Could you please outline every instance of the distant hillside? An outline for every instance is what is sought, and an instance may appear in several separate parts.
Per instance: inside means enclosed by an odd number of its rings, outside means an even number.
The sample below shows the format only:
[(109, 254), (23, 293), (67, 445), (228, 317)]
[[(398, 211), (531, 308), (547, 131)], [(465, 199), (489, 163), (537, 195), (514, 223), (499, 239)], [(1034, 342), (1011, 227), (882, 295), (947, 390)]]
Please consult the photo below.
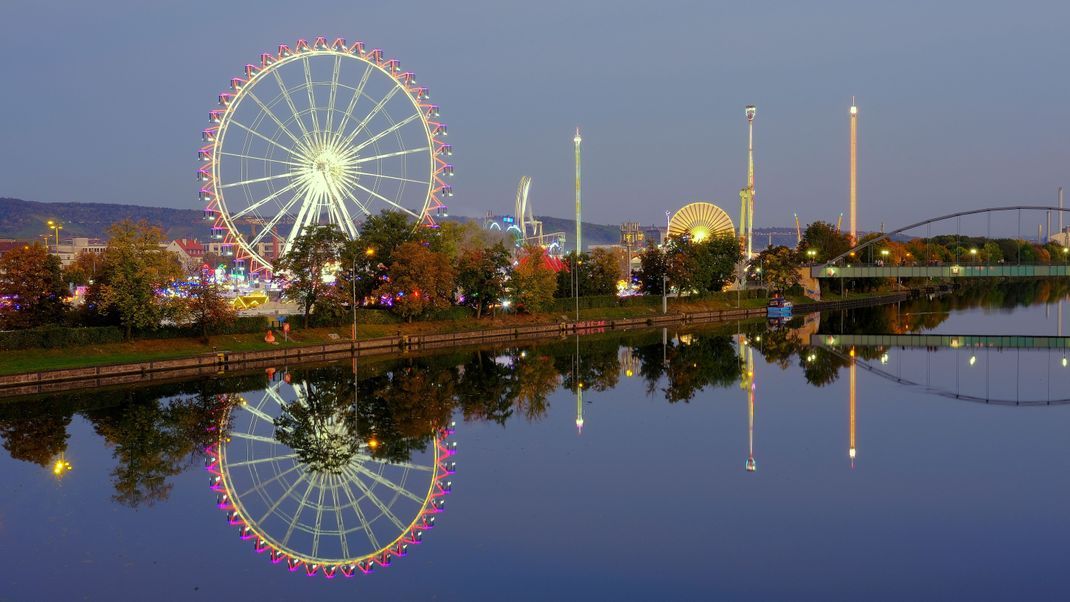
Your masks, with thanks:
[(47, 220), (55, 220), (62, 224), (61, 237), (105, 237), (107, 228), (112, 224), (123, 219), (144, 220), (162, 227), (169, 238), (195, 237), (208, 238), (202, 211), (115, 204), (66, 202), (60, 203), (46, 203), (9, 198), (0, 198), (0, 238), (34, 239), (48, 232)]
[[(115, 204), (66, 202), (62, 203), (47, 203), (0, 197), (0, 238), (34, 239), (48, 232), (46, 223), (49, 219), (63, 223), (62, 238), (81, 236), (93, 238), (104, 238), (109, 225), (124, 219), (144, 220), (162, 227), (169, 238), (192, 238), (207, 239), (208, 231), (201, 211)], [(620, 236), (620, 224), (599, 224), (584, 222), (584, 246), (618, 244)], [(795, 245), (795, 233), (793, 228), (757, 228), (755, 232), (754, 248), (765, 249), (771, 233), (773, 244)], [(538, 216), (546, 233), (565, 232), (568, 241), (572, 242), (575, 230), (574, 220), (547, 216)], [(458, 216), (450, 219), (462, 221), (475, 220), (480, 218)]]

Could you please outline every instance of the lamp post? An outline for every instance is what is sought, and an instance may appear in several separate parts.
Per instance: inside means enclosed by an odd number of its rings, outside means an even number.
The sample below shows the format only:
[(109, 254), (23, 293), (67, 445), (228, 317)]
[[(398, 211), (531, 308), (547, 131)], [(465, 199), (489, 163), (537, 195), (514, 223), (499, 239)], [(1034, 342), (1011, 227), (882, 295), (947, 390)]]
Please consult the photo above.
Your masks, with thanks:
[(52, 220), (48, 220), (47, 224), (49, 229), (55, 232), (56, 250), (58, 254), (59, 238), (59, 231), (64, 227), (60, 224)]
[(975, 263), (977, 262), (978, 250), (977, 248), (970, 248), (969, 252), (971, 256), (971, 260)]
[(663, 273), (662, 277), (663, 291), (663, 305), (662, 303), (663, 314), (667, 314), (667, 275)]
[[(352, 297), (351, 302), (352, 322), (351, 339), (355, 344), (356, 338), (357, 319), (356, 314), (356, 286), (357, 268), (356, 255), (354, 255), (352, 270), (351, 281)], [(369, 258), (375, 256), (375, 250), (370, 247), (365, 250), (365, 256)]]

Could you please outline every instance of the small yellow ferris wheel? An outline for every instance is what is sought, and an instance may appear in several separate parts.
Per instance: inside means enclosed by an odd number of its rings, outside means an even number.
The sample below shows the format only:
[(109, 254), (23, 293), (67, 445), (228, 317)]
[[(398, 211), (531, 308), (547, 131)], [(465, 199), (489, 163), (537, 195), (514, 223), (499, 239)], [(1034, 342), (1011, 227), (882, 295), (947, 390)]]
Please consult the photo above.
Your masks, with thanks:
[(717, 206), (708, 202), (701, 201), (687, 204), (675, 213), (669, 221), (668, 236), (689, 236), (692, 241), (699, 242), (713, 236), (726, 235), (735, 235), (735, 226), (727, 213)]

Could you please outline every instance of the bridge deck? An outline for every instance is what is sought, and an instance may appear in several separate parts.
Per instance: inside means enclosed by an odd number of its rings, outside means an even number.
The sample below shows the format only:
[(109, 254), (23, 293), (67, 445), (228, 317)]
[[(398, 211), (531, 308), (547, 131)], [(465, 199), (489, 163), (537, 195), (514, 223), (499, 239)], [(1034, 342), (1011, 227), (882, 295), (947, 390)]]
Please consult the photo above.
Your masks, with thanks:
[(1070, 265), (1022, 265), (1000, 264), (995, 265), (950, 264), (933, 266), (849, 266), (819, 265), (811, 266), (811, 275), (815, 278), (973, 278), (996, 277), (1035, 277), (1070, 276)]
[(1053, 349), (1070, 350), (1070, 337), (1046, 336), (959, 335), (917, 334), (864, 334), (818, 335), (810, 335), (810, 346), (859, 347), (891, 347), (936, 348), (941, 347), (954, 349), (963, 348), (1037, 349)]

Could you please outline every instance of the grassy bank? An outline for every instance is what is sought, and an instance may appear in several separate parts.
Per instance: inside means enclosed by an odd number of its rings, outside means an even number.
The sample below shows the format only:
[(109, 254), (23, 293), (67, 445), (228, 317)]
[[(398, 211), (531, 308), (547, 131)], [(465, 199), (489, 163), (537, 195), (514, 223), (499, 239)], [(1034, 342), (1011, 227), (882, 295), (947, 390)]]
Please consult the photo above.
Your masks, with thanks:
[[(321, 328), (293, 329), (289, 341), (284, 341), (280, 332), (276, 332), (276, 345), (264, 342), (264, 333), (220, 335), (210, 337), (207, 342), (197, 338), (148, 339), (57, 349), (29, 349), (0, 352), (0, 374), (12, 374), (70, 368), (180, 358), (222, 351), (236, 352), (320, 344), (350, 339), (349, 325)], [(550, 323), (571, 322), (574, 318), (574, 312), (531, 315), (506, 314), (477, 320), (471, 318), (392, 324), (358, 324), (358, 339), (364, 339), (433, 333), (446, 333)], [(743, 307), (748, 308), (763, 307), (767, 300), (760, 298), (736, 300), (734, 292), (700, 299), (669, 299), (669, 314), (680, 314)], [(580, 309), (580, 320), (610, 320), (661, 315), (661, 305), (634, 304), (626, 306)], [(887, 293), (847, 295), (847, 300), (877, 296)], [(804, 298), (796, 298), (795, 303), (811, 302)], [(841, 301), (838, 295), (828, 301)]]

